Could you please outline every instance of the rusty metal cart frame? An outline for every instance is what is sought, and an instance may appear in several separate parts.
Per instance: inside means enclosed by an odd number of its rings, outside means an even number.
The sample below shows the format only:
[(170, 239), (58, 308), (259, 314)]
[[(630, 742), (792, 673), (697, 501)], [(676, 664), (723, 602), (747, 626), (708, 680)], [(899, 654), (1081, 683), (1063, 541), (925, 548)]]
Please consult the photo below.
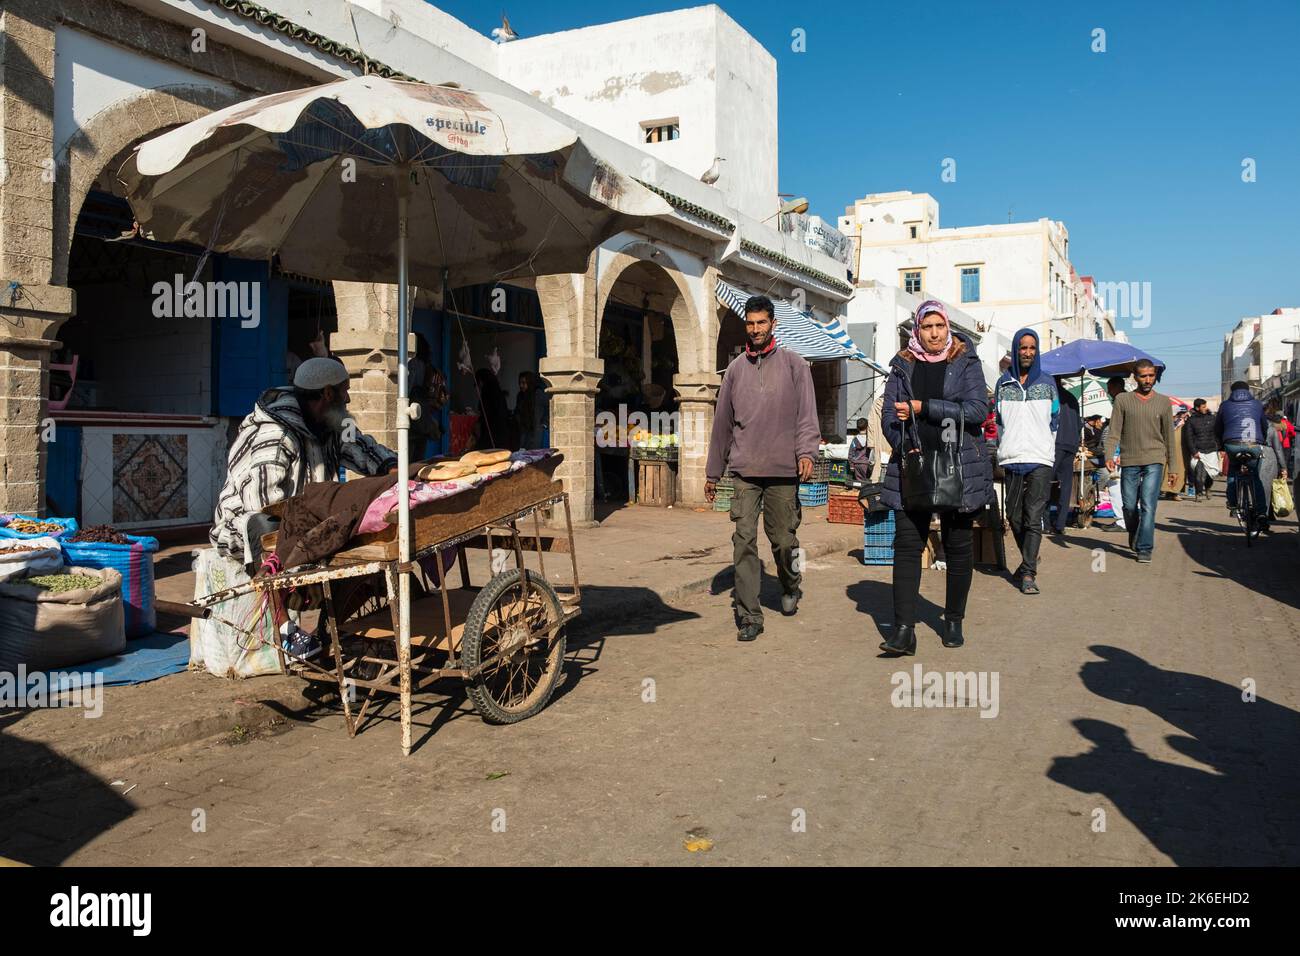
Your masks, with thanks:
[[(216, 605), (252, 591), (278, 592), (318, 585), (323, 593), (321, 620), (329, 633), (328, 664), (292, 657), (276, 642), (281, 669), (310, 680), (334, 684), (339, 692), (349, 736), (356, 735), (377, 693), (391, 693), (399, 696), (403, 753), (411, 753), (412, 692), (445, 678), (458, 678), (470, 686), (470, 699), (485, 720), (507, 724), (526, 718), (544, 707), (557, 683), (563, 659), (565, 626), (580, 614), (581, 596), (568, 495), (559, 481), (549, 482), (555, 463), (548, 463), (545, 486), (532, 481), (537, 494), (501, 495), (457, 508), (457, 495), (431, 503), (449, 522), (426, 522), (428, 506), (413, 508), (416, 544), (409, 566), (392, 556), (396, 541), (375, 541), (380, 535), (361, 536), (362, 543), (317, 564), (291, 569), (197, 599), (191, 605), (203, 617)], [(420, 635), (418, 651), (399, 639), (399, 574), (412, 573), (421, 559), (433, 557), (441, 615), (435, 613), (424, 621), (436, 636)], [(349, 621), (338, 621), (334, 586), (341, 581), (382, 574), (388, 607)], [(492, 578), (482, 589), (471, 586), (465, 547), (487, 547), (490, 554), (498, 555), (497, 538), (515, 555), (512, 570), (498, 569), (494, 560)], [(569, 551), (573, 581), (560, 592), (546, 580), (545, 551)], [(520, 619), (509, 624), (499, 608), (492, 654), (482, 658), (484, 629), (491, 627), (491, 608), (513, 588), (521, 595), (505, 608)], [(462, 594), (475, 596), (466, 614), (465, 599), (453, 600), (444, 553), (455, 547), (457, 551)], [(564, 537), (542, 534), (540, 512), (563, 505)], [(500, 674), (503, 667), (510, 667), (507, 689), (512, 697), (504, 706), (491, 695), (483, 678)], [(539, 656), (546, 662), (545, 685), (538, 681), (528, 695), (528, 661)], [(365, 651), (376, 640), (396, 642), (396, 658), (379, 657)], [(514, 678), (523, 671), (524, 707), (512, 710)], [(530, 591), (539, 593), (544, 620), (530, 618)], [(343, 646), (346, 637), (362, 637), (362, 651), (347, 655)], [(536, 552), (539, 571), (524, 568), (524, 550)], [(360, 709), (353, 715), (355, 688), (367, 688)], [(514, 475), (473, 490), (509, 485)], [(532, 533), (518, 529), (520, 520), (532, 517)], [(391, 628), (380, 626), (380, 620), (391, 616)], [(363, 665), (378, 671), (362, 677)], [(426, 529), (434, 539), (419, 540)], [(525, 549), (524, 537), (532, 540), (532, 548)], [(273, 534), (263, 540), (273, 547)], [(445, 652), (446, 662), (434, 661)]]

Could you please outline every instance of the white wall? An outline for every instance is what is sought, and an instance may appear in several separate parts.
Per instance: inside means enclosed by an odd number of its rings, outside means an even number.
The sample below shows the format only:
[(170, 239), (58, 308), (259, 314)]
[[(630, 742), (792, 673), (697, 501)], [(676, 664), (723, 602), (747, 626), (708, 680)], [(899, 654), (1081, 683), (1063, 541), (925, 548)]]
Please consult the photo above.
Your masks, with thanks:
[[(1284, 341), (1300, 339), (1300, 307), (1280, 308), (1279, 313), (1242, 318), (1226, 336), (1222, 362), (1223, 374), (1222, 389), (1225, 396), (1233, 380), (1244, 380), (1253, 385), (1261, 384), (1275, 374), (1286, 375), (1294, 354), (1294, 346)], [(1258, 368), (1252, 372), (1258, 354)]]
[(72, 137), (100, 112), (144, 90), (185, 85), (233, 92), (233, 87), (175, 65), (150, 58), (65, 25), (57, 25), (55, 32), (54, 137), (56, 154), (60, 154)]
[[(497, 75), (553, 107), (596, 128), (693, 177), (699, 177), (719, 154), (727, 159), (717, 186), (728, 203), (759, 219), (774, 212), (777, 190), (776, 67), (772, 56), (716, 6), (705, 6), (517, 40), (498, 47)], [(678, 120), (680, 139), (646, 145), (641, 123), (656, 120)], [(652, 163), (634, 173), (648, 180), (655, 176)]]
[[(1091, 320), (1078, 305), (1082, 284), (1072, 272), (1068, 256), (1068, 233), (1063, 224), (1046, 219), (1030, 222), (947, 228), (940, 227), (938, 203), (929, 195), (904, 191), (869, 195), (853, 204), (840, 219), (840, 230), (856, 238), (858, 279), (903, 286), (903, 269), (923, 269), (923, 294), (961, 305), (961, 309), (981, 322), (1010, 336), (1019, 328), (1029, 326), (1038, 331), (1046, 349), (1092, 333)], [(977, 267), (981, 269), (979, 302), (961, 302), (961, 267)], [(912, 239), (909, 226), (917, 225), (917, 238)]]
[(78, 285), (79, 316), (89, 319), (91, 346), (88, 357), (95, 360), (96, 401), (99, 407), (142, 413), (210, 415), (212, 407), (212, 328), (210, 320), (194, 318), (158, 319), (153, 314), (152, 279), (128, 286), (118, 283), (105, 286)]
[[(500, 25), (500, 20), (487, 20), (469, 25), (423, 0), (348, 0), (351, 4), (365, 9), (385, 19), (398, 28), (411, 33), (489, 72), (495, 72), (497, 44), (490, 38), (490, 30)], [(346, 4), (337, 0), (332, 0), (324, 6), (338, 7), (342, 11)], [(275, 7), (276, 3), (263, 1), (264, 5)]]

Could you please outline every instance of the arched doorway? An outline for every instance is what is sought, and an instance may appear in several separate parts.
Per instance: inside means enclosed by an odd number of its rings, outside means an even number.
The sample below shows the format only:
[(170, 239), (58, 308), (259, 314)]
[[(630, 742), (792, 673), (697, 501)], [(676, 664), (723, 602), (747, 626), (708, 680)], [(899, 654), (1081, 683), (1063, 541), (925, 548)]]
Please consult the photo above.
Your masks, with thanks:
[[(603, 373), (594, 399), (597, 425), (595, 495), (597, 517), (634, 499), (634, 467), (628, 441), (638, 432), (646, 432), (665, 442), (682, 432), (677, 382), (682, 371), (697, 372), (700, 332), (687, 281), (666, 253), (647, 242), (625, 247), (604, 270), (597, 300), (597, 363)], [(679, 466), (671, 466), (678, 482), (676, 500), (682, 499)]]

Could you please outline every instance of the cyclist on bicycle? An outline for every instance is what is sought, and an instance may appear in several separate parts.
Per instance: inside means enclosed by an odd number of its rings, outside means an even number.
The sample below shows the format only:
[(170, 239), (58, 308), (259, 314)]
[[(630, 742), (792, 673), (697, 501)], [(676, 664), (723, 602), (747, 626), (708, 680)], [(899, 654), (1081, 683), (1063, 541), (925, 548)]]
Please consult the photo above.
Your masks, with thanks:
[[(1232, 382), (1229, 398), (1222, 403), (1215, 419), (1215, 435), (1226, 455), (1235, 458), (1242, 455), (1247, 458), (1252, 479), (1254, 509), (1262, 525), (1267, 520), (1268, 500), (1261, 481), (1259, 471), (1267, 440), (1269, 425), (1266, 420), (1263, 405), (1251, 395), (1249, 387), (1244, 381)], [(1229, 509), (1235, 514), (1237, 509), (1236, 468), (1225, 467), (1227, 478), (1227, 497)]]

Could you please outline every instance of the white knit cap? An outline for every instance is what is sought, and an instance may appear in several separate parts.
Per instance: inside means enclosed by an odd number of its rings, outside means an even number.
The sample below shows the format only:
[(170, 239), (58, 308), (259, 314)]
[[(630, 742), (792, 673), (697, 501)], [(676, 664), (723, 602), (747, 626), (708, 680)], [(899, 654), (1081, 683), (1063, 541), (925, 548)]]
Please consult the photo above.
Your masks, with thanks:
[(293, 386), (309, 391), (319, 390), (327, 386), (337, 386), (349, 380), (349, 374), (344, 365), (336, 359), (321, 357), (312, 357), (301, 363), (296, 370), (293, 379)]

